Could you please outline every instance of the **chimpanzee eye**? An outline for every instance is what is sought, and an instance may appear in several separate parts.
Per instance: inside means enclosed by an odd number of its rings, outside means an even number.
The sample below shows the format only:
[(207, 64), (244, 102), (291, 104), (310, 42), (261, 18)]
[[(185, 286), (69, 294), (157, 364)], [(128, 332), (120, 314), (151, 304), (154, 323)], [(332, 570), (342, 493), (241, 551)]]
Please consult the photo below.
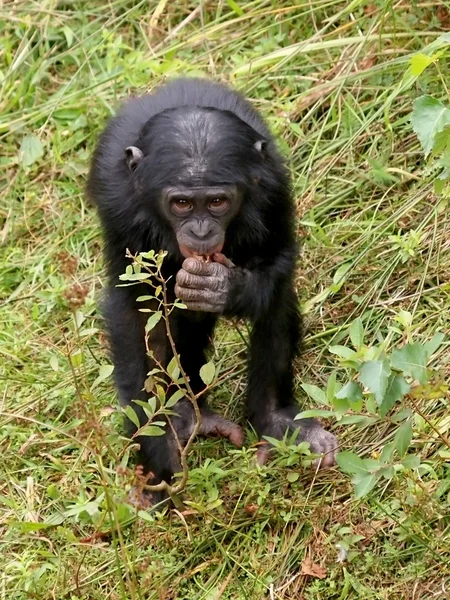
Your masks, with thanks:
[(172, 206), (175, 211), (180, 213), (181, 212), (187, 212), (191, 210), (192, 209), (192, 205), (190, 201), (184, 198), (177, 198), (172, 201)]
[(228, 201), (224, 198), (215, 198), (209, 201), (209, 209), (215, 211), (224, 211), (228, 206)]

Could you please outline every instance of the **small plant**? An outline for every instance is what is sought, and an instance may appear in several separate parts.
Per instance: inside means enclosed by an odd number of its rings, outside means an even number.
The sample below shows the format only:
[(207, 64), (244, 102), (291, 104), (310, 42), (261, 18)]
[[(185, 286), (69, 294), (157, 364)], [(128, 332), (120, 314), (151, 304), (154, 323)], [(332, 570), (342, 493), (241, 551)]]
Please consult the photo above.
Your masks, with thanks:
[(395, 235), (390, 235), (389, 238), (395, 250), (399, 251), (402, 263), (407, 263), (410, 259), (415, 257), (421, 243), (423, 235), (419, 231), (411, 230), (404, 233), (400, 232)]
[(450, 179), (450, 108), (448, 104), (448, 91), (445, 79), (439, 65), (439, 60), (448, 58), (448, 47), (450, 43), (450, 34), (446, 33), (422, 51), (412, 56), (410, 67), (411, 74), (418, 78), (431, 64), (435, 66), (438, 71), (443, 87), (447, 94), (447, 103), (442, 101), (430, 95), (422, 95), (415, 100), (411, 119), (413, 128), (421, 144), (426, 158), (431, 158), (430, 171), (438, 173), (434, 182), (435, 192), (439, 194), (443, 192)]
[[(139, 436), (160, 436), (166, 434), (167, 424), (175, 440), (180, 456), (182, 471), (178, 482), (173, 486), (164, 481), (156, 485), (142, 485), (149, 492), (165, 491), (171, 498), (175, 506), (184, 507), (178, 496), (184, 489), (188, 478), (187, 458), (193, 442), (199, 431), (202, 423), (201, 412), (197, 401), (199, 397), (193, 393), (189, 383), (189, 379), (184, 371), (176, 349), (169, 323), (169, 317), (173, 310), (185, 309), (184, 305), (177, 299), (170, 303), (168, 299), (166, 282), (162, 273), (163, 262), (167, 253), (151, 251), (132, 255), (129, 251), (127, 255), (134, 262), (127, 266), (125, 273), (120, 276), (120, 280), (124, 282), (121, 286), (135, 285), (144, 283), (149, 286), (149, 294), (138, 296), (137, 301), (143, 303), (154, 302), (156, 309), (143, 307), (139, 311), (150, 314), (145, 327), (145, 340), (148, 357), (157, 365), (148, 374), (144, 387), (149, 396), (148, 401), (134, 400), (134, 404), (142, 409), (148, 421), (143, 426), (135, 409), (130, 405), (122, 407), (122, 411), (136, 427), (133, 439)], [(176, 405), (182, 398), (186, 398), (191, 402), (195, 417), (195, 423), (186, 443), (183, 445), (176, 430), (171, 421)], [(150, 333), (162, 319), (165, 323), (166, 333), (174, 356), (166, 366), (155, 356), (150, 345)], [(215, 365), (208, 361), (200, 370), (200, 376), (207, 387), (215, 380)], [(168, 381), (173, 391), (167, 397)]]
[[(372, 489), (380, 478), (391, 480), (398, 468), (415, 469), (421, 464), (418, 456), (407, 454), (413, 435), (413, 410), (408, 406), (395, 410), (406, 399), (414, 408), (414, 399), (436, 393), (444, 395), (448, 387), (440, 381), (433, 387), (433, 373), (427, 366), (431, 356), (442, 344), (444, 337), (443, 333), (438, 333), (427, 343), (410, 342), (389, 352), (387, 339), (378, 346), (365, 346), (364, 341), (364, 329), (362, 321), (358, 318), (350, 325), (349, 334), (353, 349), (342, 345), (331, 346), (329, 350), (338, 357), (341, 365), (346, 368), (349, 376), (346, 385), (341, 385), (336, 379), (336, 372), (329, 379), (326, 392), (311, 384), (303, 384), (303, 389), (318, 402), (328, 408), (305, 411), (298, 416), (302, 418), (317, 416), (327, 417), (334, 416), (340, 423), (364, 426), (387, 418), (396, 429), (393, 441), (385, 444), (381, 452), (375, 457), (364, 459), (349, 451), (340, 452), (337, 456), (337, 461), (342, 470), (351, 475), (357, 499), (364, 496)], [(403, 310), (398, 322), (410, 325), (411, 315)], [(391, 333), (399, 332), (395, 325)]]

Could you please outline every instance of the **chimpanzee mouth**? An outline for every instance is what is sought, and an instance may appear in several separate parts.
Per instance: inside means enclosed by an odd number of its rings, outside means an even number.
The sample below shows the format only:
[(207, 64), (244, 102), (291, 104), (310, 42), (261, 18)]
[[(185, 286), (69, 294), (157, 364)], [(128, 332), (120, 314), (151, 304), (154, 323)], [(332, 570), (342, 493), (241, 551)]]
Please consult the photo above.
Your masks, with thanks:
[(210, 262), (213, 255), (221, 252), (224, 244), (219, 244), (211, 248), (205, 247), (199, 247), (195, 249), (192, 249), (185, 246), (180, 246), (180, 250), (184, 258), (195, 258), (202, 261), (206, 262)]

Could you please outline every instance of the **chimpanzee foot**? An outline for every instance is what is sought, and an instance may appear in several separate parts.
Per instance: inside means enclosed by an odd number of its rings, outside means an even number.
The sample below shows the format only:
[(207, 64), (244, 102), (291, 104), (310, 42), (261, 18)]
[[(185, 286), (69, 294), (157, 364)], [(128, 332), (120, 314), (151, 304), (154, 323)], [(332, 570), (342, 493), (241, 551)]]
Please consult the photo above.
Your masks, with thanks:
[[(141, 476), (141, 481), (133, 487), (129, 494), (129, 502), (134, 506), (140, 509), (168, 506), (173, 505), (165, 491), (150, 491), (145, 488), (145, 483), (152, 485), (159, 483), (163, 477), (170, 484), (173, 474), (181, 471), (181, 466), (178, 445), (175, 438), (169, 429), (166, 434), (166, 474), (144, 481), (145, 477)], [(205, 407), (201, 407), (200, 412), (203, 419), (198, 434), (205, 436), (216, 436), (226, 438), (238, 448), (242, 447), (244, 440), (244, 433), (241, 427), (217, 414)], [(185, 446), (193, 431), (196, 423), (195, 413), (191, 403), (186, 400), (181, 400), (174, 409), (175, 415), (171, 417), (172, 426), (181, 447)], [(145, 455), (154, 456), (154, 446), (151, 437), (146, 442), (145, 438), (140, 440), (141, 445), (148, 446), (148, 450), (143, 456), (143, 462), (151, 465), (151, 460), (147, 461)], [(144, 468), (144, 472), (149, 470)]]
[[(314, 466), (329, 467), (335, 464), (335, 459), (338, 449), (338, 443), (337, 439), (334, 435), (322, 428), (318, 421), (310, 418), (306, 419), (295, 420), (295, 416), (300, 410), (296, 407), (281, 408), (271, 412), (263, 427), (257, 428), (262, 436), (266, 436), (278, 439), (282, 439), (287, 431), (292, 433), (295, 429), (300, 429), (295, 443), (309, 442), (311, 453), (321, 455), (323, 456), (313, 463)], [(270, 458), (271, 450), (269, 443), (263, 443), (257, 451), (257, 462), (262, 465)]]
[(202, 419), (202, 424), (199, 433), (200, 435), (209, 436), (216, 436), (226, 438), (235, 446), (239, 448), (242, 447), (244, 440), (244, 433), (241, 427), (234, 423), (207, 409), (201, 409)]
[[(201, 406), (200, 411), (202, 418), (202, 423), (199, 430), (199, 435), (208, 436), (216, 436), (229, 439), (231, 443), (237, 447), (242, 447), (244, 440), (244, 433), (240, 426), (226, 419), (215, 413), (208, 408)], [(178, 402), (174, 410), (176, 416), (172, 417), (172, 424), (177, 434), (179, 441), (183, 447), (191, 435), (196, 423), (195, 413), (191, 403), (186, 400)]]

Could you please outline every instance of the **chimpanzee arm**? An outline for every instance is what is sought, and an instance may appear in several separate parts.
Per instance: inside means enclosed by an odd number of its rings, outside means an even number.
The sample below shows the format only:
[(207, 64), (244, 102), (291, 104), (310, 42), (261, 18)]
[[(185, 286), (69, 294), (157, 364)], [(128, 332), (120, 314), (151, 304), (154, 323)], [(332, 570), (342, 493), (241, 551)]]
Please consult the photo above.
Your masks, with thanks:
[[(301, 334), (301, 320), (298, 308), (298, 300), (290, 284), (281, 289), (269, 308), (268, 314), (257, 318), (252, 329), (250, 343), (250, 358), (247, 397), (249, 418), (260, 437), (271, 437), (279, 440), (288, 432), (299, 430), (297, 442), (306, 441), (310, 443), (312, 453), (323, 454), (321, 466), (333, 465), (338, 446), (336, 437), (324, 429), (316, 419), (294, 419), (301, 409), (295, 404), (293, 384), (294, 380), (293, 362)], [(260, 463), (264, 463), (270, 454), (268, 445), (259, 447), (257, 456)]]
[[(251, 337), (248, 391), (247, 396), (249, 417), (259, 435), (280, 439), (288, 431), (299, 429), (298, 441), (309, 441), (313, 453), (324, 454), (322, 466), (333, 465), (337, 444), (336, 437), (324, 430), (316, 419), (295, 420), (299, 410), (295, 403), (293, 392), (293, 362), (300, 336), (301, 324), (297, 299), (292, 286), (292, 275), (294, 264), (294, 252), (280, 252), (271, 262), (260, 260), (250, 268), (242, 268), (231, 266), (225, 257), (214, 257), (221, 262), (206, 263), (190, 258), (183, 263), (183, 268), (177, 275), (177, 293), (191, 310), (221, 312), (226, 315), (251, 318), (253, 325)], [(264, 462), (268, 455), (267, 448), (262, 447), (258, 454), (259, 462)]]
[(284, 295), (292, 280), (295, 262), (295, 250), (286, 249), (271, 260), (262, 260), (249, 267), (235, 267), (231, 269), (229, 274), (230, 284), (226, 304), (224, 310), (224, 315), (236, 316), (242, 318), (248, 318), (253, 321), (267, 315), (274, 301)]

